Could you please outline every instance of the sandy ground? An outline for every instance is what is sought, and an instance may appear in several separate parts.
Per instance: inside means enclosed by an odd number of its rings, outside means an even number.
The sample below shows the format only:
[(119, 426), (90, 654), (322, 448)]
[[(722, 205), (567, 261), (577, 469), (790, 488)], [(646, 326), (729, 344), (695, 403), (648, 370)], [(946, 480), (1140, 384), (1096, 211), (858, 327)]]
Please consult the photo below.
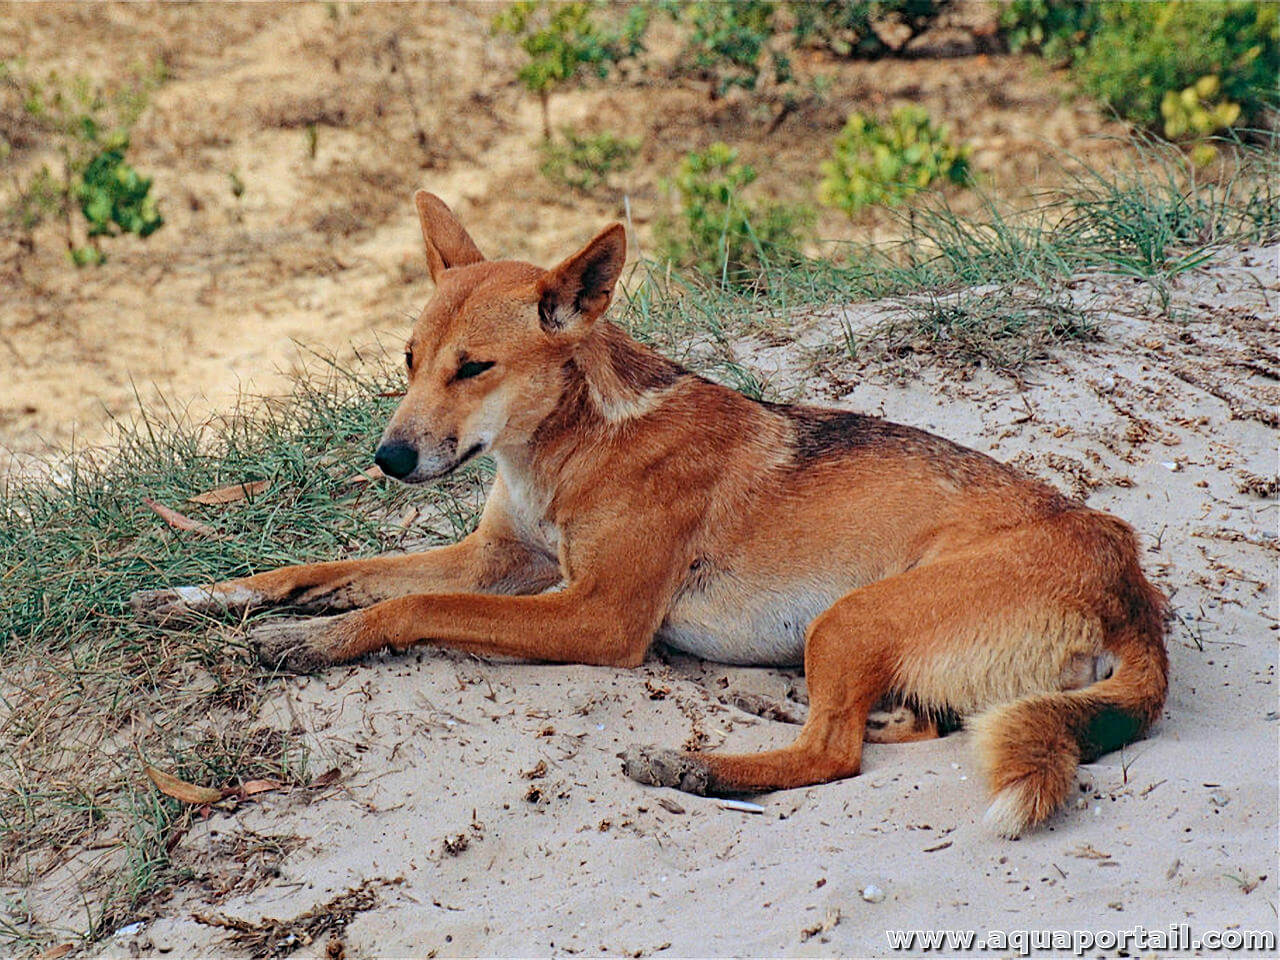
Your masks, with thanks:
[[(909, 928), (1119, 930), (1187, 923), (1193, 931), (1277, 929), (1277, 435), (1277, 252), (1274, 248), (1231, 251), (1173, 283), (1169, 315), (1161, 315), (1151, 286), (1125, 279), (1078, 277), (1071, 295), (1101, 321), (1100, 342), (1063, 348), (1020, 383), (982, 371), (966, 379), (930, 367), (878, 375), (823, 353), (845, 322), (861, 330), (898, 306), (879, 302), (797, 319), (793, 343), (742, 342), (741, 353), (781, 396), (802, 395), (925, 427), (1029, 468), (1136, 525), (1148, 570), (1173, 599), (1170, 697), (1153, 736), (1080, 769), (1078, 798), (1045, 827), (1015, 842), (993, 838), (980, 824), (986, 798), (965, 731), (925, 744), (868, 747), (863, 776), (838, 783), (759, 796), (760, 814), (727, 809), (718, 801), (639, 786), (621, 775), (618, 752), (635, 742), (749, 749), (788, 742), (798, 728), (729, 705), (737, 692), (764, 693), (803, 712), (803, 679), (794, 672), (715, 666), (658, 651), (637, 671), (492, 663), (429, 651), (378, 658), (311, 678), (281, 680), (268, 721), (308, 731), (314, 770), (340, 767), (340, 779), (326, 790), (275, 794), (194, 825), (174, 853), (193, 876), (143, 922), (102, 943), (101, 956), (262, 955), (272, 949), (252, 931), (294, 932), (297, 956), (340, 956), (327, 934), (306, 943), (309, 912), (345, 911), (351, 919), (335, 934), (347, 956), (706, 955), (883, 955), (887, 930)], [(76, 909), (53, 895), (40, 912)], [(884, 892), (878, 903), (863, 897), (869, 884)]]

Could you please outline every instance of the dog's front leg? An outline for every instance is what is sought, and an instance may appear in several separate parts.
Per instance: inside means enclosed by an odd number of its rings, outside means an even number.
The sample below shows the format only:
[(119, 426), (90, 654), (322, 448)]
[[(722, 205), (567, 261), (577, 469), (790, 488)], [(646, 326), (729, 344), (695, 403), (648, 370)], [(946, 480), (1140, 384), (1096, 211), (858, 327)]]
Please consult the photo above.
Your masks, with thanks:
[(425, 592), (475, 592), (531, 593), (546, 589), (561, 579), (557, 562), (511, 539), (490, 537), (479, 531), (454, 544), (413, 554), (290, 566), (247, 577), (204, 586), (191, 586), (134, 593), (131, 601), (136, 617), (162, 623), (203, 615), (239, 614), (262, 607), (283, 606), (314, 613), (350, 610), (395, 597)]
[(561, 592), (517, 597), (464, 594), (415, 595), (389, 600), (343, 616), (280, 624), (262, 623), (251, 632), (251, 640), (266, 665), (306, 673), (325, 665), (347, 661), (385, 647), (402, 650), (424, 642), (485, 655), (509, 656), (529, 660), (597, 665), (635, 666), (642, 662), (657, 625), (652, 611), (641, 604), (622, 605), (567, 589)]

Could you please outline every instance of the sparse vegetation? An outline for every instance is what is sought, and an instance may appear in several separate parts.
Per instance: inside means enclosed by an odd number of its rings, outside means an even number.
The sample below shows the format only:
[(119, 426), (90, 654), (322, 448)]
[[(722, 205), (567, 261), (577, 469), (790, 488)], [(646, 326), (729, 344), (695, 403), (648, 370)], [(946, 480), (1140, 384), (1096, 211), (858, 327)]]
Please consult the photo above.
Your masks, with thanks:
[(1071, 341), (1092, 339), (1096, 334), (1096, 320), (1061, 293), (1009, 286), (992, 289), (965, 290), (952, 294), (936, 294), (907, 300), (902, 309), (861, 341), (849, 344), (857, 359), (875, 358), (885, 362), (935, 362), (954, 367), (986, 366), (1007, 373), (1016, 373), (1031, 362), (1046, 357), (1051, 349)]
[(1148, 3), (1122, 3), (1102, 5), (1099, 22), (1088, 44), (1078, 52), (1073, 71), (1084, 91), (1112, 106), (1121, 116), (1148, 130), (1162, 130), (1161, 104), (1168, 91), (1180, 92), (1206, 76), (1218, 77), (1223, 100), (1241, 105), (1240, 120), (1247, 126), (1258, 126), (1266, 109), (1277, 101), (1277, 78), (1280, 74), (1280, 9), (1271, 4), (1247, 2), (1197, 3), (1183, 0)]
[[(853, 58), (876, 58), (895, 53), (917, 36), (930, 27), (949, 4), (949, 0), (875, 0), (851, 3), (846, 0), (818, 0), (791, 4), (794, 20), (794, 33), (798, 43), (821, 47), (839, 56)], [(887, 32), (896, 27), (902, 34), (892, 46), (885, 38)]]
[(1133, 124), (1173, 140), (1189, 140), (1201, 165), (1210, 162), (1217, 153), (1207, 137), (1235, 127), (1259, 128), (1280, 100), (1280, 11), (1272, 4), (1248, 2), (1197, 3), (1183, 0), (1143, 3), (1082, 4), (1029, 0), (1017, 0), (1004, 6), (999, 21), (1010, 50), (1036, 50), (1047, 58), (1069, 65), (1083, 92), (1100, 99)]
[(530, 60), (517, 74), (522, 83), (539, 98), (542, 109), (544, 140), (552, 137), (548, 98), (557, 89), (590, 72), (603, 79), (618, 62), (641, 52), (649, 14), (644, 4), (629, 5), (621, 25), (608, 22), (612, 5), (602, 0), (572, 0), (568, 2), (547, 2), (543, 0), (517, 0), (492, 17), (493, 32), (515, 36)]
[[(47, 219), (61, 219), (69, 258), (78, 266), (101, 263), (106, 258), (98, 238), (123, 233), (146, 237), (164, 224), (154, 197), (150, 195), (151, 179), (142, 176), (126, 161), (130, 130), (145, 107), (150, 90), (164, 80), (163, 68), (137, 72), (129, 82), (112, 90), (97, 86), (84, 76), (67, 80), (52, 71), (42, 80), (14, 65), (0, 62), (0, 91), (19, 106), (62, 159), (56, 174), (46, 163), (24, 181), (15, 182), (11, 199), (0, 220), (6, 230), (18, 232), (20, 249), (30, 252), (34, 247), (34, 229)], [(80, 243), (81, 232), (73, 222), (73, 211), (80, 209), (87, 228), (87, 243)], [(10, 154), (14, 145), (0, 137), (0, 157)]]
[(1101, 4), (1091, 3), (1060, 2), (1056, 0), (1013, 0), (1002, 7), (1000, 15), (1000, 27), (1009, 49), (1014, 52), (1030, 51), (1038, 53), (1049, 60), (1061, 63), (1069, 63), (1077, 51), (1086, 44), (1099, 22)]
[(667, 187), (679, 198), (679, 215), (660, 230), (663, 256), (679, 265), (693, 267), (727, 285), (748, 285), (760, 281), (760, 268), (769, 263), (784, 264), (798, 259), (802, 231), (812, 215), (802, 207), (749, 198), (744, 192), (758, 177), (754, 168), (739, 161), (737, 152), (723, 143), (714, 143), (707, 150), (688, 154)]
[[(431, 489), (429, 524), (402, 524), (407, 489), (367, 481), (368, 449), (395, 400), (386, 396), (398, 382), (390, 372), (357, 375), (330, 367), (301, 381), (287, 402), (262, 402), (203, 426), (146, 417), (120, 433), (118, 447), (99, 456), (75, 455), (63, 475), (0, 487), (0, 564), (6, 572), (6, 589), (0, 596), (0, 662), (4, 668), (6, 717), (0, 736), (0, 880), (18, 885), (105, 831), (119, 838), (117, 850), (82, 879), (95, 905), (92, 928), (77, 933), (91, 940), (112, 930), (143, 895), (172, 878), (166, 865), (168, 842), (189, 823), (190, 807), (160, 793), (143, 774), (141, 758), (200, 785), (217, 787), (266, 776), (288, 783), (306, 782), (305, 754), (296, 737), (252, 729), (264, 671), (211, 621), (186, 629), (143, 627), (133, 622), (126, 603), (132, 589), (167, 583), (206, 582), (292, 562), (384, 552), (412, 541), (452, 540), (471, 526), (477, 515), (483, 467)], [(267, 480), (263, 492), (223, 507), (191, 505), (186, 499), (205, 490), (248, 480)], [(152, 498), (210, 527), (216, 535), (172, 528), (147, 507)], [(22, 933), (0, 929), (0, 941)]]
[(876, 204), (895, 204), (941, 180), (961, 185), (969, 184), (969, 146), (952, 144), (947, 126), (935, 127), (925, 109), (912, 106), (895, 109), (888, 121), (883, 123), (858, 112), (851, 114), (834, 144), (832, 157), (822, 163), (821, 197), (824, 203), (839, 208), (852, 216), (865, 207)]
[[(718, 98), (735, 87), (754, 92), (766, 84), (775, 89), (787, 87), (793, 79), (791, 52), (798, 47), (819, 48), (845, 58), (877, 58), (899, 52), (906, 43), (931, 25), (950, 0), (874, 0), (852, 3), (835, 0), (781, 3), (768, 0), (741, 0), (731, 3), (696, 0), (665, 0), (663, 7), (688, 30), (681, 58), (681, 70), (709, 83), (712, 96)], [(894, 43), (885, 38), (891, 34), (897, 35)]]
[(544, 141), (541, 146), (542, 160), (539, 169), (548, 180), (585, 193), (590, 193), (609, 183), (611, 177), (631, 168), (640, 148), (640, 139), (633, 137), (620, 137), (608, 131), (592, 134), (580, 134), (567, 127), (561, 130), (561, 139)]
[(764, 76), (777, 86), (786, 83), (792, 77), (790, 57), (775, 43), (777, 5), (766, 0), (742, 0), (733, 4), (709, 0), (694, 2), (675, 2), (664, 4), (670, 14), (689, 29), (680, 67), (684, 72), (709, 83), (712, 96), (719, 98), (734, 86), (749, 91), (756, 90)]

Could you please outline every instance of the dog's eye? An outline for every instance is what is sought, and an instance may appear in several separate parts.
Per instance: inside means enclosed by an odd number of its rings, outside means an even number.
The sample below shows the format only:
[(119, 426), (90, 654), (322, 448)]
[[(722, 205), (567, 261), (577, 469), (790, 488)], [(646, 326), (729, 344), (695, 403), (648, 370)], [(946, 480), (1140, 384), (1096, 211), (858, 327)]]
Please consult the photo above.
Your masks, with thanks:
[(406, 347), (404, 356), (407, 369), (412, 372), (413, 366), (414, 355), (411, 347)]
[(463, 380), (475, 377), (494, 366), (494, 362), (490, 361), (466, 361), (460, 365), (455, 375), (455, 380)]

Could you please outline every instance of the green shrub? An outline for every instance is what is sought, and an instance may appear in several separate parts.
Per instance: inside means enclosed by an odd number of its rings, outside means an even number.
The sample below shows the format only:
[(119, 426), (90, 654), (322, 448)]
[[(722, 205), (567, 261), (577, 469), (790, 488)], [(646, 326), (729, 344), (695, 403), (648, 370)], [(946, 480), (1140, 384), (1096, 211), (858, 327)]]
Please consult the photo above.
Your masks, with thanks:
[(603, 79), (619, 61), (643, 51), (643, 37), (648, 25), (649, 9), (643, 4), (630, 5), (622, 24), (610, 24), (606, 18), (613, 6), (604, 0), (573, 0), (569, 2), (549, 2), (545, 0), (517, 0), (492, 17), (491, 28), (495, 34), (508, 34), (518, 38), (520, 47), (531, 59), (518, 73), (519, 80), (532, 92), (538, 95), (542, 106), (544, 140), (551, 137), (548, 101), (552, 91), (589, 72)]
[(640, 147), (640, 138), (619, 137), (607, 131), (596, 134), (579, 134), (567, 127), (561, 130), (562, 140), (546, 140), (541, 147), (542, 159), (539, 170), (551, 181), (588, 194), (607, 183), (611, 174), (623, 172), (632, 166)]
[(1157, 131), (1162, 129), (1162, 102), (1169, 91), (1181, 92), (1207, 76), (1219, 77), (1222, 101), (1241, 105), (1240, 119), (1247, 126), (1260, 126), (1267, 106), (1276, 104), (1280, 59), (1280, 7), (1270, 3), (1236, 2), (1202, 3), (1172, 0), (1147, 3), (1117, 2), (1101, 6), (1100, 22), (1087, 47), (1077, 56), (1074, 71), (1084, 91), (1106, 102), (1122, 117), (1142, 127)]
[(703, 0), (695, 2), (666, 1), (663, 6), (671, 16), (687, 25), (689, 32), (681, 57), (681, 70), (711, 83), (713, 97), (720, 97), (734, 86), (751, 91), (756, 89), (767, 64), (772, 67), (774, 83), (784, 83), (791, 78), (790, 59), (771, 43), (778, 30), (774, 20), (780, 6), (767, 0), (743, 0), (731, 3)]
[(1015, 0), (1002, 6), (999, 19), (1001, 32), (1010, 50), (1014, 52), (1029, 51), (1038, 53), (1051, 60), (1070, 63), (1078, 49), (1082, 49), (1097, 26), (1100, 18), (1100, 4), (1088, 2), (1063, 2), (1059, 0)]
[(968, 145), (952, 145), (947, 127), (934, 127), (925, 109), (915, 106), (905, 106), (895, 110), (886, 124), (856, 112), (850, 115), (844, 128), (835, 140), (832, 157), (821, 165), (824, 177), (819, 187), (823, 203), (843, 210), (851, 216), (867, 206), (877, 204), (892, 205), (940, 180), (961, 184), (969, 183)]
[(689, 153), (681, 163), (676, 175), (666, 186), (678, 195), (681, 207), (678, 219), (659, 223), (659, 240), (664, 258), (683, 266), (692, 266), (726, 284), (746, 287), (755, 282), (762, 266), (774, 261), (789, 262), (798, 258), (802, 231), (812, 220), (812, 212), (800, 206), (748, 200), (742, 193), (757, 177), (755, 169), (738, 161), (738, 153), (723, 143), (714, 143), (706, 151)]
[(909, 32), (908, 40), (927, 29), (949, 4), (950, 0), (880, 0), (857, 2), (846, 0), (815, 0), (815, 2), (798, 2), (790, 4), (795, 19), (794, 34), (797, 42), (821, 48), (843, 57), (878, 58), (897, 52), (883, 41), (874, 28), (876, 24), (894, 23), (906, 26)]
[(123, 138), (115, 144), (101, 151), (89, 161), (75, 190), (83, 214), (88, 222), (90, 236), (114, 235), (119, 232), (132, 233), (142, 237), (149, 236), (165, 222), (158, 212), (154, 197), (150, 196), (151, 179), (143, 177), (124, 159), (129, 139)]
[(1164, 121), (1163, 134), (1171, 140), (1195, 139), (1190, 155), (1197, 165), (1202, 166), (1212, 162), (1217, 157), (1217, 149), (1209, 140), (1213, 135), (1231, 128), (1242, 112), (1239, 104), (1220, 99), (1221, 85), (1218, 77), (1210, 75), (1201, 78), (1194, 84), (1181, 91), (1167, 91), (1162, 99), (1161, 111)]
[[(7, 98), (18, 101), (22, 112), (42, 135), (41, 139), (61, 155), (60, 176), (55, 176), (46, 164), (24, 182), (15, 180), (13, 195), (2, 217), (3, 226), (18, 233), (20, 246), (27, 251), (34, 249), (33, 231), (42, 221), (60, 218), (66, 223), (65, 240), (69, 258), (78, 266), (102, 263), (106, 258), (96, 238), (124, 233), (147, 237), (164, 223), (154, 197), (150, 196), (151, 179), (142, 176), (125, 160), (130, 130), (145, 107), (150, 89), (165, 79), (161, 67), (109, 91), (80, 76), (67, 81), (52, 71), (41, 81), (8, 64), (3, 64), (0, 75)], [(77, 247), (71, 229), (73, 211), (78, 207), (85, 219), (91, 245)]]

